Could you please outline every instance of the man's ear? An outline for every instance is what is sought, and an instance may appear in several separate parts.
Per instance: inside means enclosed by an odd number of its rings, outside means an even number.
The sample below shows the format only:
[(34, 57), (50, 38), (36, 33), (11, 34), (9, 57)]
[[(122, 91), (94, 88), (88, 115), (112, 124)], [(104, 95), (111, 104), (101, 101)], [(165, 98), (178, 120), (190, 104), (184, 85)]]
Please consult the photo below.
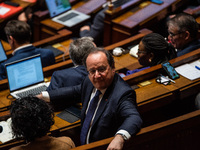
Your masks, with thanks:
[(12, 44), (13, 42), (14, 44), (14, 38), (11, 36), (8, 37)]
[(190, 32), (189, 31), (185, 31), (185, 40), (188, 40), (190, 37)]

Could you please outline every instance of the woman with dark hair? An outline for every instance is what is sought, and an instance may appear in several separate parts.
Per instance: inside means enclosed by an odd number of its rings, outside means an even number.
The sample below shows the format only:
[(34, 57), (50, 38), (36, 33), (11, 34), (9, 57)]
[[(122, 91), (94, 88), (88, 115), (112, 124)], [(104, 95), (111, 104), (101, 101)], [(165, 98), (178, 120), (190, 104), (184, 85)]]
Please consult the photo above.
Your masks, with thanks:
[(143, 68), (129, 71), (127, 71), (126, 75), (128, 75), (145, 69), (158, 64), (162, 64), (161, 63), (169, 60), (176, 57), (176, 53), (174, 47), (164, 39), (164, 37), (159, 34), (155, 33), (151, 33), (143, 37), (139, 44), (138, 53), (137, 51), (138, 59), (139, 63), (143, 66), (146, 68)]
[(46, 102), (35, 97), (24, 97), (26, 98), (18, 99), (12, 103), (10, 111), (11, 113), (11, 118), (12, 122), (11, 125), (14, 137), (24, 139), (27, 143), (28, 144), (18, 146), (11, 149), (12, 150), (47, 150), (45, 149), (52, 150), (66, 150), (75, 147), (75, 146), (72, 140), (68, 137), (56, 137), (58, 138), (48, 136), (47, 134), (50, 130), (50, 128), (54, 123), (54, 118), (53, 120), (54, 115), (53, 111), (49, 107)]
[(138, 60), (140, 64), (146, 67), (147, 66), (153, 66), (169, 60), (176, 57), (175, 49), (174, 49), (172, 45), (165, 40), (164, 37), (159, 34), (155, 33), (151, 33), (143, 37), (139, 44), (139, 47), (137, 55), (138, 55)]

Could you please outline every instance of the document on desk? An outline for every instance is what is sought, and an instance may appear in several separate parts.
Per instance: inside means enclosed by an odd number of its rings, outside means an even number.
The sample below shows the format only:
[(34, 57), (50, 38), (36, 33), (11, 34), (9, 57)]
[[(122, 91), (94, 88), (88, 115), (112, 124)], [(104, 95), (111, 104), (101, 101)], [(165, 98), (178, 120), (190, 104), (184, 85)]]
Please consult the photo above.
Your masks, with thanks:
[(0, 6), (0, 15), (4, 15), (5, 14), (9, 11), (10, 11), (10, 8), (5, 8), (7, 7)]
[(200, 61), (198, 60), (196, 61), (195, 61), (189, 64), (185, 64), (175, 68), (176, 71), (183, 76), (191, 80), (196, 80), (194, 79), (200, 78), (200, 70), (198, 69), (200, 66)]
[(1, 133), (0, 134), (0, 141), (3, 143), (7, 142), (14, 139), (12, 132), (11, 125), (11, 118), (7, 119), (7, 121), (1, 121), (0, 124), (1, 125), (3, 129)]

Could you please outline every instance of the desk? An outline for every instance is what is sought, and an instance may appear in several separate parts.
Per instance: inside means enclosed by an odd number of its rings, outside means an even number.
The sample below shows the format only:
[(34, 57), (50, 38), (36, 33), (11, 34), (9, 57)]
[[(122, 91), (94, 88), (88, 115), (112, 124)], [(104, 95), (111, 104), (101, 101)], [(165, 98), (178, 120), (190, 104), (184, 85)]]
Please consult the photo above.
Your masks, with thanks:
[(125, 68), (125, 71), (130, 70), (136, 69), (140, 67), (143, 67), (138, 63), (138, 59), (132, 56), (128, 53), (129, 54), (122, 54), (124, 55), (117, 57), (118, 56), (114, 56), (115, 66), (116, 71), (124, 70)]
[[(141, 114), (142, 115), (151, 111), (157, 108), (162, 107), (174, 101), (180, 100), (183, 96), (180, 96), (181, 91), (179, 87), (183, 87), (192, 90), (192, 85), (196, 85), (200, 86), (200, 79), (197, 79), (193, 81), (191, 81), (181, 76), (180, 78), (176, 80), (176, 83), (171, 85), (165, 86), (161, 84), (155, 82), (155, 78), (154, 78), (148, 81), (153, 82), (149, 85), (141, 87), (139, 84), (140, 88), (136, 89), (137, 101), (139, 110)], [(61, 135), (66, 131), (80, 126), (80, 120), (72, 124), (65, 121), (55, 116), (55, 123), (52, 127), (51, 130), (51, 134), (56, 136)], [(1, 91), (0, 96), (1, 101), (0, 102), (0, 107), (6, 107), (10, 105), (10, 101), (5, 97), (9, 94), (9, 90), (7, 89), (8, 90)], [(150, 116), (149, 120), (144, 120), (153, 122), (153, 118), (157, 116)], [(193, 93), (188, 93), (188, 98), (191, 94), (195, 94)], [(56, 115), (59, 112), (55, 112)], [(76, 133), (76, 137), (78, 136)], [(0, 114), (3, 113), (2, 111)], [(157, 114), (156, 114), (156, 115), (160, 116)]]
[(186, 5), (184, 4), (188, 1), (187, 0), (179, 2), (181, 1), (179, 0), (162, 0), (165, 2), (164, 3), (160, 5), (146, 1), (142, 3), (138, 6), (118, 17), (112, 20), (112, 25), (113, 23), (112, 30), (112, 43), (114, 43), (126, 38), (127, 38), (134, 34), (140, 29), (147, 27), (155, 26), (155, 23), (157, 23), (162, 19), (163, 19), (170, 13), (174, 11), (180, 7), (181, 6)]
[[(78, 38), (79, 28), (79, 27), (88, 21), (89, 20), (82, 22), (76, 26), (69, 28), (61, 24), (55, 22), (50, 19), (46, 19), (42, 21), (41, 22), (41, 35), (43, 38), (47, 37), (51, 35), (54, 35), (57, 31), (62, 29), (65, 28), (70, 30), (73, 31), (73, 36), (77, 36)], [(91, 0), (87, 1), (82, 1), (72, 6), (72, 9), (74, 9), (81, 12), (92, 16), (101, 9), (102, 9), (102, 5), (107, 1), (105, 0)]]

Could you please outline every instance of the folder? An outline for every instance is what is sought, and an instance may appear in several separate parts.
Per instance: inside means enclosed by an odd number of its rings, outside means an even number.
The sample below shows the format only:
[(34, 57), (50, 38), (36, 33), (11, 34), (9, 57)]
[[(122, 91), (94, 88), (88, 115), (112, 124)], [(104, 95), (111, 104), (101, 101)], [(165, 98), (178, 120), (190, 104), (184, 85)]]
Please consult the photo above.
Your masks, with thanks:
[(22, 7), (19, 6), (17, 7), (5, 4), (6, 3), (0, 3), (0, 19), (4, 19), (8, 17), (21, 11), (22, 11)]

